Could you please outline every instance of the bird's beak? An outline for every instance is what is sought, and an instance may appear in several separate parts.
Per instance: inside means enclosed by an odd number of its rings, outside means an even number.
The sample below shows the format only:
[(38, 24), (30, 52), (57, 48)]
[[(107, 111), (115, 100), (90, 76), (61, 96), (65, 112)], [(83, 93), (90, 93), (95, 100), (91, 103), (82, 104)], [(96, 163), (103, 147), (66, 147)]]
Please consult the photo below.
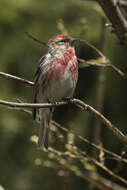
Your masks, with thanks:
[(70, 41), (72, 46), (73, 44), (77, 39), (76, 38), (72, 38), (71, 36)]

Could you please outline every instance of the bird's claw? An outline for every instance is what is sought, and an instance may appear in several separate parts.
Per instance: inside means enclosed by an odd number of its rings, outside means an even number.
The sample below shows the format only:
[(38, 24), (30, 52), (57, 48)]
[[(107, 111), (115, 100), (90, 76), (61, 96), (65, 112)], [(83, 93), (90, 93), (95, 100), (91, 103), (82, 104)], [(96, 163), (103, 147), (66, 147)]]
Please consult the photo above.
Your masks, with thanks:
[(74, 98), (64, 98), (61, 100), (68, 102), (68, 103), (72, 101), (71, 100)]

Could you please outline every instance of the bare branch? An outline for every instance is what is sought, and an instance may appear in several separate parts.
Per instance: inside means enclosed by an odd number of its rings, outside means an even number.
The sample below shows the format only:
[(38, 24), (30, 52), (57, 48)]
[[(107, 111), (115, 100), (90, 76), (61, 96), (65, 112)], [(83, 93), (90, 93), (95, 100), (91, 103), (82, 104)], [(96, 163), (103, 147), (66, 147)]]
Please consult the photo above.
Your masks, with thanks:
[(74, 131), (70, 130), (69, 130), (66, 128), (62, 126), (58, 123), (52, 120), (51, 123), (56, 127), (66, 132), (66, 133), (70, 133), (74, 134), (74, 135), (85, 143), (86, 143), (100, 151), (103, 151), (111, 156), (111, 157), (116, 159), (117, 160), (121, 161), (125, 163), (127, 163), (127, 159), (123, 158), (121, 158), (123, 157), (119, 155), (108, 150), (103, 147), (101, 147), (101, 146), (89, 141), (89, 140), (84, 137), (81, 136), (76, 134)]
[(30, 33), (26, 32), (25, 33), (27, 36), (28, 37), (34, 41), (46, 47), (48, 46), (48, 44), (44, 42), (39, 40), (31, 35)]
[(1, 106), (2, 105), (6, 105), (6, 106), (18, 108), (18, 107), (21, 108), (43, 108), (54, 107), (61, 106), (67, 104), (69, 103), (67, 102), (63, 102), (65, 101), (61, 102), (49, 103), (35, 103), (37, 104), (33, 103), (22, 103), (12, 102), (1, 100), (0, 101)]
[(117, 67), (114, 65), (110, 63), (109, 66), (113, 68), (113, 70), (114, 70), (121, 76), (126, 79), (127, 79), (127, 75)]
[[(127, 163), (127, 159), (123, 158), (122, 156), (112, 152), (108, 150), (103, 147), (101, 147), (98, 145), (92, 142), (91, 142), (87, 139), (86, 138), (79, 135), (74, 132), (75, 131), (69, 130), (61, 125), (55, 121), (54, 122), (52, 119), (51, 124), (57, 128), (61, 129), (62, 130), (67, 133), (71, 133), (74, 134), (74, 135), (85, 143), (88, 144), (99, 151), (102, 151), (106, 153), (111, 156), (111, 158), (116, 160), (121, 161), (125, 163)], [(14, 107), (12, 107), (14, 108), (10, 107), (11, 110), (20, 111), (21, 111), (29, 115), (32, 115), (32, 111), (31, 111), (27, 109)], [(20, 102), (22, 102), (21, 99)]]
[(79, 64), (79, 68), (84, 68), (89, 66), (93, 66), (102, 67), (100, 68), (105, 67), (111, 67), (114, 71), (118, 72), (116, 73), (118, 74), (125, 79), (127, 79), (127, 75), (117, 67), (111, 63), (112, 62), (105, 57), (99, 57), (99, 58), (91, 60), (85, 61), (84, 59), (78, 58)]
[(0, 104), (16, 108), (14, 107), (27, 108), (40, 108), (55, 107), (65, 105), (69, 103), (76, 105), (78, 107), (84, 111), (88, 111), (88, 112), (92, 113), (93, 116), (97, 118), (109, 128), (117, 138), (119, 138), (122, 142), (127, 144), (127, 139), (125, 135), (116, 127), (105, 117), (99, 112), (92, 107), (86, 104), (82, 101), (77, 99), (72, 99), (69, 101), (58, 102), (52, 103), (40, 103), (36, 104), (32, 103), (20, 103), (10, 102), (2, 100), (0, 100)]
[(97, 166), (106, 172), (113, 177), (117, 179), (127, 185), (127, 180), (123, 178), (120, 176), (119, 176), (116, 174), (111, 170), (104, 165), (100, 162), (93, 158), (89, 156), (84, 152), (79, 149), (76, 150), (80, 152), (79, 158), (82, 154), (83, 155), (86, 156), (89, 161), (91, 161)]
[(10, 79), (17, 80), (18, 81), (29, 85), (32, 86), (34, 85), (34, 82), (21, 78), (7, 73), (1, 72), (0, 71), (0, 76)]
[[(109, 59), (106, 58), (102, 51), (97, 48), (93, 45), (87, 41), (85, 40), (79, 39), (79, 41), (83, 42), (96, 51), (100, 57), (96, 59), (92, 60), (85, 61), (84, 59), (78, 58), (79, 63), (79, 67), (82, 68), (89, 66), (94, 66), (105, 67), (109, 66), (115, 70), (118, 74), (125, 78), (127, 78), (127, 75), (124, 73), (118, 68), (112, 64), (111, 64)], [(28, 37), (33, 40), (45, 46), (49, 46), (46, 43), (41, 41), (37, 39), (27, 32), (25, 32)], [(65, 31), (62, 33), (67, 33), (66, 29), (65, 28), (62, 20), (59, 20), (58, 24), (59, 26), (59, 23), (61, 28), (58, 28), (62, 31)], [(28, 81), (24, 79), (18, 78), (17, 76), (17, 80), (21, 80), (20, 79), (24, 81), (26, 83), (32, 83), (29, 85), (34, 85), (34, 83), (30, 81)], [(9, 78), (9, 77), (15, 79), (15, 76), (11, 75), (1, 72), (4, 77), (4, 73), (5, 75), (5, 76)]]
[[(127, 189), (117, 184), (118, 184), (113, 182), (113, 181), (105, 178), (99, 175), (98, 175), (98, 178), (95, 177), (95, 179), (97, 179), (98, 180), (98, 183), (101, 183), (108, 187), (107, 188), (108, 190), (126, 190)], [(104, 190), (104, 187), (103, 190)], [(102, 181), (100, 182), (100, 181)], [(94, 178), (94, 177), (93, 177)], [(106, 189), (105, 189), (106, 190)]]
[(105, 117), (99, 112), (92, 107), (86, 104), (80, 100), (76, 99), (72, 99), (71, 102), (79, 107), (83, 110), (87, 111), (91, 113), (103, 123), (112, 131), (114, 135), (118, 137), (122, 142), (127, 143), (127, 139), (125, 135), (120, 131)]
[[(52, 159), (55, 159), (66, 168), (78, 175), (78, 176), (83, 178), (94, 185), (100, 189), (108, 189), (105, 185), (105, 188), (104, 187), (100, 182), (96, 183), (92, 183), (96, 181), (91, 180), (91, 178), (86, 178), (86, 171), (84, 176), (84, 172), (81, 171), (76, 164), (74, 164), (74, 168), (67, 160), (66, 157), (70, 157), (71, 159), (80, 161), (83, 165), (84, 165), (86, 161), (93, 162), (91, 163), (105, 171), (107, 173), (115, 179), (119, 180), (120, 181), (125, 184), (127, 184), (127, 180), (119, 176), (114, 173), (109, 169), (105, 166), (103, 165), (95, 159), (89, 156), (84, 152), (79, 149), (75, 146), (71, 146), (68, 151), (64, 152), (62, 152), (58, 150), (54, 149), (51, 147), (49, 147), (48, 151), (52, 153), (53, 153)], [(62, 157), (65, 161), (63, 162), (61, 162)], [(96, 175), (96, 172), (93, 172), (93, 174), (95, 173)], [(86, 169), (85, 166), (84, 169)]]
[(125, 0), (118, 0), (118, 4), (123, 7), (127, 8), (127, 1)]
[[(113, 160), (113, 158), (119, 161), (121, 161), (125, 163), (127, 163), (127, 159), (126, 159), (119, 155), (108, 150), (103, 147), (101, 147), (98, 145), (92, 142), (91, 142), (87, 139), (86, 138), (76, 134), (74, 131), (70, 130), (69, 130), (61, 125), (55, 121), (54, 122), (52, 119), (51, 124), (57, 128), (61, 129), (62, 130), (67, 133), (71, 133), (73, 134), (78, 138), (83, 141), (83, 142), (88, 144), (99, 151), (102, 151), (110, 155), (112, 158)], [(28, 109), (13, 107), (14, 108), (10, 107), (11, 110), (20, 111), (21, 111), (29, 115), (32, 115), (32, 111), (28, 110)], [(22, 102), (21, 100), (20, 102)]]
[(104, 11), (106, 15), (110, 21), (111, 22), (116, 34), (119, 39), (121, 44), (123, 44), (126, 48), (127, 50), (127, 22), (120, 10), (120, 9), (116, 0), (96, 0), (102, 8)]
[[(87, 111), (91, 113), (109, 128), (113, 133), (116, 137), (117, 137), (123, 142), (127, 144), (127, 139), (125, 135), (119, 130), (106, 118), (100, 113), (96, 110), (90, 106), (86, 104), (80, 100), (76, 99), (72, 99), (71, 101), (70, 99), (70, 103), (74, 104), (81, 109)], [(61, 106), (69, 103), (69, 102), (62, 101), (64, 102), (48, 103), (39, 104), (29, 103), (22, 103), (10, 102), (2, 100), (0, 100), (0, 104), (3, 105), (15, 108), (42, 108)], [(9, 78), (20, 81), (21, 82), (28, 84), (31, 86), (35, 85), (33, 84), (35, 83), (30, 81), (11, 75), (6, 73), (0, 72), (0, 76), (5, 76), (3, 77)]]
[(127, 75), (117, 67), (111, 63), (110, 64), (110, 60), (109, 60), (105, 57), (106, 58), (99, 57), (99, 58), (92, 60), (85, 61), (84, 59), (78, 58), (79, 64), (79, 68), (84, 68), (90, 66), (105, 67), (111, 67), (114, 71), (118, 72), (116, 73), (118, 74), (125, 79), (127, 79)]
[[(99, 167), (103, 170), (108, 173), (115, 178), (119, 180), (125, 184), (127, 184), (127, 183), (126, 179), (123, 178), (119, 176), (114, 173), (108, 168), (99, 162), (95, 159), (89, 156), (83, 151), (82, 151), (77, 147), (75, 146), (73, 146), (77, 148), (75, 149), (74, 147), (74, 153), (72, 148), (70, 153), (66, 151), (67, 152), (61, 152), (50, 147), (49, 150), (50, 151), (55, 154), (58, 153), (58, 156), (71, 156), (69, 155), (73, 156), (72, 158), (78, 159), (83, 162), (83, 159), (85, 164), (85, 159), (87, 159), (91, 162), (92, 160), (92, 163)], [(103, 151), (104, 151), (117, 159), (122, 161), (126, 163), (127, 162), (126, 159), (120, 158), (122, 157), (105, 149), (104, 148), (94, 144), (94, 143), (89, 142), (88, 140), (80, 136), (76, 135), (77, 137), (98, 149), (98, 150), (103, 149)], [(74, 132), (70, 131), (67, 129), (63, 127), (54, 121), (52, 121), (52, 124), (68, 133), (68, 132), (72, 133)], [(114, 186), (110, 186), (110, 183), (109, 186), (111, 189), (115, 189)], [(68, 169), (70, 168), (71, 170), (71, 166), (68, 165)], [(94, 175), (99, 175), (96, 173), (94, 173)], [(122, 186), (121, 188), (119, 187), (118, 189), (122, 189)], [(82, 176), (81, 174), (81, 176), (79, 175), (81, 178)], [(117, 185), (116, 183), (116, 187), (118, 187)], [(92, 183), (95, 185), (97, 184)], [(79, 153), (79, 154), (76, 153), (80, 152)], [(80, 170), (79, 174), (81, 172)], [(25, 110), (20, 110), (23, 111)], [(67, 158), (66, 161), (67, 163)], [(99, 182), (98, 185), (100, 184)], [(29, 114), (31, 114), (30, 112)], [(95, 179), (97, 179), (96, 177)], [(108, 190), (108, 188), (106, 189)]]
[[(105, 57), (101, 58), (96, 59), (98, 60), (92, 60), (86, 61), (83, 59), (78, 58), (79, 63), (79, 67), (82, 68), (86, 67), (87, 66), (97, 66), (104, 67), (108, 67), (108, 66), (113, 68), (118, 74), (124, 78), (127, 78), (127, 75), (124, 73), (118, 68), (109, 62), (109, 60)], [(15, 76), (4, 72), (0, 72), (0, 77), (4, 77), (8, 79), (12, 79), (26, 84), (30, 86), (34, 86), (34, 82), (24, 79), (20, 77)]]

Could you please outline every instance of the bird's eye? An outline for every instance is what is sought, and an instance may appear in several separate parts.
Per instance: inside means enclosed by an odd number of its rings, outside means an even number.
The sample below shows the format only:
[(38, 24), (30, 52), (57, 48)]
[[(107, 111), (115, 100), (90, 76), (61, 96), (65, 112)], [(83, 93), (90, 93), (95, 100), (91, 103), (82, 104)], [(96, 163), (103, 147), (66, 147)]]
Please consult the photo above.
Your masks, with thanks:
[(60, 42), (65, 42), (63, 43), (68, 42), (69, 42), (69, 39), (68, 38), (60, 40)]

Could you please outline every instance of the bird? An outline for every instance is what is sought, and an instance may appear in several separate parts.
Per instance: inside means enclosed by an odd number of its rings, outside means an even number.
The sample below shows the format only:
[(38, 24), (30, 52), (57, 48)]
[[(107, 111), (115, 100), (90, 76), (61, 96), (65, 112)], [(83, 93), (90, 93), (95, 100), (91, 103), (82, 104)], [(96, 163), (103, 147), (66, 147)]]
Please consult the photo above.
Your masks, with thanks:
[[(35, 74), (34, 85), (34, 103), (55, 102), (63, 100), (72, 98), (75, 90), (78, 78), (78, 63), (76, 53), (75, 54), (74, 42), (76, 39), (71, 37), (66, 34), (59, 34), (49, 40), (47, 44), (47, 49), (45, 55), (40, 59), (39, 64), (37, 70)], [(38, 146), (43, 148), (44, 151), (48, 151), (48, 135), (50, 127), (50, 123), (54, 109), (55, 108), (40, 108), (38, 111), (40, 123), (38, 142)], [(33, 110), (33, 114), (34, 120), (36, 117), (36, 109)]]

